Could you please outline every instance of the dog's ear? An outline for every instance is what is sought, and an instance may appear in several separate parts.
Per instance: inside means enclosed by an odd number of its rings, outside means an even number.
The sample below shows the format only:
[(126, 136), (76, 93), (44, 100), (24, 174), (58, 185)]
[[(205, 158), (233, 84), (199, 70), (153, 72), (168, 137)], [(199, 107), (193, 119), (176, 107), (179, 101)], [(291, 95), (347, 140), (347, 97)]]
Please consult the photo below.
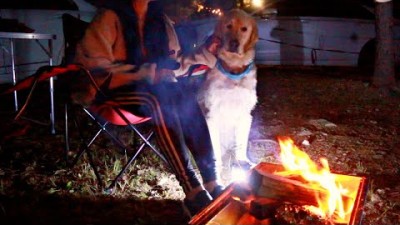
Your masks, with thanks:
[(255, 45), (258, 40), (259, 37), (258, 32), (258, 28), (256, 20), (253, 18), (251, 18), (250, 22), (251, 28), (252, 26), (251, 33), (250, 37), (248, 41), (244, 47), (245, 52), (252, 49)]

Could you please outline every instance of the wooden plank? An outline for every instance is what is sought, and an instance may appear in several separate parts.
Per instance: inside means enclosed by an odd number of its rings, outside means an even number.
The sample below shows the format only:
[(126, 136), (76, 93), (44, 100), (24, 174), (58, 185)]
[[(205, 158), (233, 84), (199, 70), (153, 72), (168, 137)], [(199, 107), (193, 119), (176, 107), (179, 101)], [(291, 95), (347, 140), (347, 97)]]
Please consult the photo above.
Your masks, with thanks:
[[(304, 182), (300, 177), (285, 177), (273, 174), (273, 172), (282, 170), (282, 166), (271, 164), (265, 164), (260, 167), (252, 171), (250, 181), (250, 186), (252, 190), (255, 194), (257, 196), (274, 199), (285, 202), (290, 202), (294, 204), (303, 205), (311, 205), (318, 206), (318, 199), (325, 199), (328, 195), (328, 191), (322, 188), (312, 187)], [(342, 198), (345, 203), (348, 201), (355, 201), (347, 196), (342, 196)]]

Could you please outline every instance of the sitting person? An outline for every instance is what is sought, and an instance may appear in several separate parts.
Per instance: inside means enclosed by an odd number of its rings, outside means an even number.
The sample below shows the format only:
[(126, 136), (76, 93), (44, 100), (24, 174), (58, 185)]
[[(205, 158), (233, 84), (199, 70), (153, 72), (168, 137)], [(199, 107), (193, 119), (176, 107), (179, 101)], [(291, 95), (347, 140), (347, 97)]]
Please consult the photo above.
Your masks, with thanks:
[[(120, 104), (121, 107), (137, 115), (150, 116), (155, 127), (158, 145), (176, 176), (186, 195), (184, 202), (188, 210), (193, 215), (206, 206), (224, 190), (216, 174), (216, 164), (208, 128), (205, 119), (199, 106), (194, 92), (187, 92), (175, 78), (186, 73), (191, 65), (202, 64), (212, 67), (216, 64), (216, 57), (209, 51), (216, 48), (215, 43), (203, 48), (190, 57), (179, 56), (180, 46), (172, 23), (162, 10), (161, 2), (146, 0), (113, 0), (104, 5), (89, 25), (82, 40), (77, 45), (74, 63), (79, 64), (90, 70), (96, 81), (108, 97)], [(96, 92), (82, 76), (76, 86), (72, 99), (82, 104), (90, 105), (94, 101), (102, 101), (96, 96)], [(201, 178), (196, 174), (196, 166), (200, 170)], [(195, 161), (195, 166), (191, 159), (191, 154)]]

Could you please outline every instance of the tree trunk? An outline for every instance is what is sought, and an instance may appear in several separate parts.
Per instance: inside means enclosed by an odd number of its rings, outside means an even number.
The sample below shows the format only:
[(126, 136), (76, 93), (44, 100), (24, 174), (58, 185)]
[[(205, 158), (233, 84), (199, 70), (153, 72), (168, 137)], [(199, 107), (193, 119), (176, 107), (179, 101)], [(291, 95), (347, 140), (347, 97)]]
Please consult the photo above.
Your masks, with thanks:
[(394, 46), (393, 35), (393, 4), (392, 0), (375, 0), (376, 29), (376, 40), (375, 61), (373, 81), (373, 85), (381, 89), (390, 90), (396, 85), (395, 76)]

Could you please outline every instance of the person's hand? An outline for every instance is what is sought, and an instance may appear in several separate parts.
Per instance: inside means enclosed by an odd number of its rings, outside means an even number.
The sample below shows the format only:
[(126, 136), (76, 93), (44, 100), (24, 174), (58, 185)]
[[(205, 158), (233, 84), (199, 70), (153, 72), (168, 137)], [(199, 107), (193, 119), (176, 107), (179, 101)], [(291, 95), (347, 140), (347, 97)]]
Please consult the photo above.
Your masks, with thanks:
[(156, 67), (157, 67), (155, 63), (146, 63), (141, 65), (138, 72), (139, 76), (144, 78), (150, 83), (154, 83), (157, 78), (156, 77)]
[(206, 41), (205, 46), (207, 50), (211, 53), (215, 55), (219, 52), (218, 51), (222, 45), (222, 43), (221, 39), (215, 36), (215, 35), (211, 35)]
[(173, 70), (161, 68), (157, 68), (155, 73), (156, 73), (154, 82), (157, 83), (161, 82), (162, 81), (174, 81), (175, 79), (174, 73)]

